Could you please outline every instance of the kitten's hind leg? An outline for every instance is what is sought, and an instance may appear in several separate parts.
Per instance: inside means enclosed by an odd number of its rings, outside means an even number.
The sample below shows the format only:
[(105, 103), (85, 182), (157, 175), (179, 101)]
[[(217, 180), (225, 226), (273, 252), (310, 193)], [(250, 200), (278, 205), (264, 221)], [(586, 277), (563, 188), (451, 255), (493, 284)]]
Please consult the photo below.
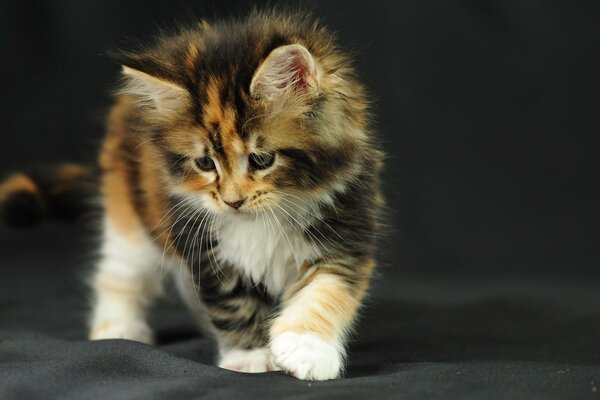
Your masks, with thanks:
[(153, 343), (153, 334), (146, 320), (148, 308), (162, 290), (161, 278), (155, 269), (159, 254), (156, 247), (143, 231), (123, 233), (113, 227), (108, 221), (105, 225), (104, 238), (100, 261), (92, 281), (92, 285), (95, 292), (91, 322), (91, 328), (89, 336), (91, 340), (110, 339), (116, 338), (133, 340), (145, 343)]

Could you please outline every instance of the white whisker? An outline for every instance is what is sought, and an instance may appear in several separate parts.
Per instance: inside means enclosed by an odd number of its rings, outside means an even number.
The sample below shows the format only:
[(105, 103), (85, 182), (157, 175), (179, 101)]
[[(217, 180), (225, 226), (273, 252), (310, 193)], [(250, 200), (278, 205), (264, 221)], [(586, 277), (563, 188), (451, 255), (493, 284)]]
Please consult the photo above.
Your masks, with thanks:
[(294, 246), (292, 244), (283, 226), (270, 206), (268, 209), (271, 212), (284, 235), (290, 247), (290, 249), (294, 257), (295, 262), (297, 266), (301, 264), (300, 263), (304, 260), (299, 261), (299, 260), (295, 252)]
[(291, 205), (299, 208), (303, 211), (310, 215), (320, 222), (326, 226), (337, 236), (342, 240), (347, 243), (347, 240), (335, 231), (335, 229), (329, 224), (320, 216), (316, 214), (312, 213), (308, 210), (295, 202), (283, 196), (289, 195), (288, 196), (294, 197), (302, 201), (302, 199), (296, 196), (292, 195), (288, 193), (278, 192), (280, 195), (280, 200), (285, 201)]
[[(313, 234), (308, 230), (304, 228), (300, 222), (298, 221), (290, 214), (283, 208), (277, 204), (275, 204), (275, 206), (285, 213), (297, 223), (312, 240), (314, 245), (318, 248), (320, 247), (313, 241), (316, 240), (319, 242), (321, 248), (326, 251), (329, 255), (329, 256), (333, 258), (333, 255), (325, 245)], [(300, 236), (303, 236), (302, 233), (297, 230), (292, 223), (290, 223), (296, 230)]]

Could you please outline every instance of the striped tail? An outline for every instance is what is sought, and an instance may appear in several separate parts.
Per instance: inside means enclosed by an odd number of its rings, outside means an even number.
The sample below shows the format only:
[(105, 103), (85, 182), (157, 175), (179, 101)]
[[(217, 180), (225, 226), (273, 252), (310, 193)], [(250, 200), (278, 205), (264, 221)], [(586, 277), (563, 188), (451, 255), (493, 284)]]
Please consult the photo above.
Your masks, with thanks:
[(82, 165), (69, 163), (45, 168), (37, 168), (27, 172), (12, 173), (0, 185), (0, 219), (9, 226), (18, 227), (33, 227), (47, 219), (73, 220), (91, 208), (92, 203), (90, 199), (93, 193), (95, 177), (93, 169)]

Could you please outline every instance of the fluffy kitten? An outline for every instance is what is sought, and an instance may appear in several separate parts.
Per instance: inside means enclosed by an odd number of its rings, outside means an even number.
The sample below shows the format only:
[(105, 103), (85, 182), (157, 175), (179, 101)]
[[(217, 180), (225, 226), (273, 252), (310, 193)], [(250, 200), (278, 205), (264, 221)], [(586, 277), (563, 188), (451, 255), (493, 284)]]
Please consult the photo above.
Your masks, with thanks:
[[(161, 277), (166, 270), (179, 274), (182, 295), (200, 321), (219, 340), (219, 366), (245, 372), (260, 372), (280, 369), (301, 379), (324, 380), (339, 377), (344, 365), (345, 342), (367, 288), (374, 266), (374, 237), (381, 200), (378, 181), (382, 158), (369, 127), (368, 102), (346, 55), (338, 50), (329, 31), (305, 17), (255, 12), (245, 20), (199, 24), (174, 35), (161, 37), (153, 47), (115, 54), (123, 69), (123, 84), (108, 118), (107, 131), (99, 159), (100, 191), (104, 215), (101, 254), (92, 283), (95, 293), (89, 338), (94, 339), (122, 338), (151, 343), (154, 337), (147, 321), (147, 312), (154, 299), (161, 294)], [(0, 189), (6, 218), (18, 223), (18, 212), (41, 210), (61, 191), (67, 199), (92, 172), (70, 164), (39, 175), (13, 175)]]

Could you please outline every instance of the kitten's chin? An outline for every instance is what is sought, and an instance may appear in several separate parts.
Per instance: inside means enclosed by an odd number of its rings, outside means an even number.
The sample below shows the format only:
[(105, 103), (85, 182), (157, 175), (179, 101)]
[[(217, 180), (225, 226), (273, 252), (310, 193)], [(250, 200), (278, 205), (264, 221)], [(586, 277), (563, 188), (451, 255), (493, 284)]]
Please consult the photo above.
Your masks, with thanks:
[(235, 217), (244, 218), (255, 218), (261, 213), (257, 210), (249, 209), (239, 209), (232, 213)]

